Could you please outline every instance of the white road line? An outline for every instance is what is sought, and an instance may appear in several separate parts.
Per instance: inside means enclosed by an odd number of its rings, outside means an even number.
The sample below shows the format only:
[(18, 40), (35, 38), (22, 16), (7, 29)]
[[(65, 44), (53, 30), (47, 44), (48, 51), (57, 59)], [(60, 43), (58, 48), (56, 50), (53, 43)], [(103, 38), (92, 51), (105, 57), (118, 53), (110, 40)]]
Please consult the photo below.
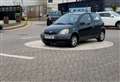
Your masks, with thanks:
[(1, 53), (0, 52), (0, 56), (9, 57), (21, 59), (31, 60), (35, 58), (34, 57), (22, 56), (12, 55)]

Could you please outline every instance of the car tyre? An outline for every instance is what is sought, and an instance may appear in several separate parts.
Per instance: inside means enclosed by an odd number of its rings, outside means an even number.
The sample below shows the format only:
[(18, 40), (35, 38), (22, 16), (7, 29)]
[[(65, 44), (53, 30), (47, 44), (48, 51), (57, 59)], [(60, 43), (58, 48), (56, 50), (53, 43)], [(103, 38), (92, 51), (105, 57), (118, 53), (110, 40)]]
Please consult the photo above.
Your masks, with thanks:
[(119, 21), (116, 25), (117, 29), (120, 29), (120, 23)]
[(78, 40), (77, 35), (76, 37), (75, 35), (71, 37), (71, 39), (70, 43), (71, 47), (76, 47), (78, 44)]
[(51, 44), (47, 42), (45, 42), (43, 43), (47, 46), (51, 46)]
[(102, 31), (101, 32), (97, 38), (96, 38), (98, 42), (101, 42), (105, 40), (105, 33), (106, 32)]

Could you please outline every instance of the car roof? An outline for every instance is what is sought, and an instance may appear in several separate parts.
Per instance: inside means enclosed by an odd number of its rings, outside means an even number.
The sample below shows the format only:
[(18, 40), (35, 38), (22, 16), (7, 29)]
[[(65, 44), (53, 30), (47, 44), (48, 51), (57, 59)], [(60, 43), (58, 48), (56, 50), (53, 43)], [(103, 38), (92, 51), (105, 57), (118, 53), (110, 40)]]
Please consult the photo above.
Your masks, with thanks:
[(74, 12), (72, 13), (67, 13), (70, 14), (74, 14), (79, 15), (89, 13), (87, 14), (96, 13), (94, 12)]
[(101, 12), (96, 12), (99, 13), (113, 13), (115, 11), (103, 11)]

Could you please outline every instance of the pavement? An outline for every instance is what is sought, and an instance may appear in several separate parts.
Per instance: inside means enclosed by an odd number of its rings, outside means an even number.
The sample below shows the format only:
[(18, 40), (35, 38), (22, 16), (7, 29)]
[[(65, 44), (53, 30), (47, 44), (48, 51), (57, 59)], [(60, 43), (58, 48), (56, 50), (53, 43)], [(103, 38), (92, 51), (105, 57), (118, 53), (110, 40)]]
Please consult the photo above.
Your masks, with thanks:
[[(120, 82), (120, 30), (108, 30), (106, 31), (106, 35), (105, 44), (107, 45), (106, 42), (112, 44), (111, 46), (97, 49), (77, 50), (71, 49), (73, 50), (68, 50), (64, 47), (64, 51), (62, 47), (61, 50), (53, 48), (45, 49), (49, 47), (47, 47), (38, 48), (30, 47), (29, 47), (24, 44), (31, 42), (37, 41), (41, 41), (40, 36), (42, 32), (42, 30), (46, 27), (45, 22), (35, 21), (37, 22), (32, 22), (30, 26), (26, 28), (26, 27), (16, 30), (3, 30), (0, 34), (0, 82)], [(91, 46), (89, 42), (84, 42), (82, 45), (83, 48), (85, 44), (89, 44)], [(105, 43), (102, 44), (100, 46), (104, 44)], [(96, 45), (98, 44), (93, 44)]]
[(12, 20), (11, 21), (10, 19), (9, 24), (4, 24), (3, 21), (0, 21), (0, 25), (4, 26), (3, 27), (3, 30), (8, 30), (15, 29), (26, 26), (26, 25), (30, 23), (27, 21), (23, 21), (20, 23), (16, 23), (16, 21)]

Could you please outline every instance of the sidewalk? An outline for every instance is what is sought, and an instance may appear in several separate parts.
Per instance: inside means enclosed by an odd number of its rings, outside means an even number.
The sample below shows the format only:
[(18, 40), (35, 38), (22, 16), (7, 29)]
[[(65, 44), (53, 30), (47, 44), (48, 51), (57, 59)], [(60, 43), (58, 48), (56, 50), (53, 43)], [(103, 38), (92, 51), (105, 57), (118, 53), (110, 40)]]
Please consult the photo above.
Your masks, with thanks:
[(20, 23), (16, 23), (16, 21), (15, 20), (11, 20), (10, 19), (9, 24), (4, 24), (3, 21), (0, 21), (0, 26), (1, 24), (3, 26), (3, 30), (9, 30), (18, 28), (23, 27), (27, 25), (27, 21), (23, 21)]

